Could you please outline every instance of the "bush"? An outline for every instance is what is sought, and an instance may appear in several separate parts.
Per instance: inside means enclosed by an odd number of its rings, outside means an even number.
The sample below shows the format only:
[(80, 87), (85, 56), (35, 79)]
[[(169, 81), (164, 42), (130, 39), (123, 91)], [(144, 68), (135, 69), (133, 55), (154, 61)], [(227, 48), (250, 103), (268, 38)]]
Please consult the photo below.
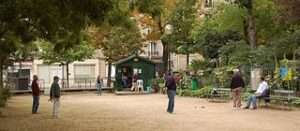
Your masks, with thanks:
[(182, 89), (182, 94), (180, 95), (185, 96), (193, 96), (193, 93), (191, 89), (184, 89), (183, 91)]
[(204, 98), (208, 97), (211, 93), (213, 89), (213, 87), (211, 86), (205, 86), (205, 87), (198, 90), (194, 90), (194, 91), (190, 89), (186, 89), (182, 91), (182, 96), (193, 96), (197, 97)]
[(243, 101), (247, 101), (249, 97), (250, 96), (254, 93), (247, 92), (247, 91), (241, 94), (243, 95), (241, 96)]
[(199, 90), (194, 91), (194, 96), (200, 97), (201, 98), (205, 98), (209, 97), (213, 89), (213, 87), (211, 86), (204, 86), (206, 87), (202, 88)]
[(0, 89), (0, 107), (4, 107), (6, 103), (7, 100), (11, 97), (11, 93), (10, 93), (9, 89), (2, 89), (4, 88)]
[(293, 106), (300, 107), (300, 98), (298, 96), (297, 99), (296, 99), (292, 102)]

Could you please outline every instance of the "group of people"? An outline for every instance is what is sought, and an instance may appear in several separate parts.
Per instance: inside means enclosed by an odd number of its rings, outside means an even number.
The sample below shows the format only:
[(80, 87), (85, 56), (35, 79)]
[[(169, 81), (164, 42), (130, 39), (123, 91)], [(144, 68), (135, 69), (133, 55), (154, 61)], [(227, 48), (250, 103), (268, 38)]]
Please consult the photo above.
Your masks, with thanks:
[[(230, 88), (231, 88), (233, 99), (233, 108), (241, 108), (242, 106), (241, 98), (241, 94), (242, 88), (246, 87), (245, 86), (245, 83), (238, 69), (236, 69), (232, 72), (234, 72), (233, 76), (232, 76)], [(260, 79), (260, 83), (255, 93), (249, 96), (247, 101), (247, 105), (244, 107), (242, 108), (247, 109), (251, 109), (250, 108), (252, 105), (252, 109), (257, 109), (257, 99), (268, 97), (269, 97), (269, 87), (264, 77), (261, 77)], [(169, 73), (165, 79), (165, 87), (167, 87), (167, 93), (169, 100), (167, 110), (168, 113), (173, 113), (174, 111), (174, 106), (176, 91), (176, 84), (178, 80), (177, 77), (170, 73)]]
[[(49, 96), (49, 101), (53, 103), (53, 109), (52, 114), (53, 118), (58, 118), (59, 114), (60, 100), (60, 95), (61, 97), (60, 91), (59, 78), (58, 76), (54, 76), (53, 81), (53, 82), (51, 85)], [(33, 99), (32, 114), (37, 114), (38, 112), (40, 97), (40, 88), (38, 82), (38, 77), (39, 76), (35, 75), (33, 76), (33, 80), (31, 84), (32, 93)], [(103, 84), (103, 79), (98, 76), (96, 82), (97, 91), (98, 95), (101, 95), (101, 91)]]
[[(234, 74), (232, 78), (230, 87), (231, 87), (233, 99), (233, 108), (241, 108), (242, 105), (241, 100), (241, 89), (245, 87), (245, 83), (238, 69), (235, 69), (234, 72)], [(260, 83), (255, 93), (254, 94), (249, 96), (247, 104), (244, 108), (245, 109), (250, 109), (251, 104), (252, 105), (252, 109), (256, 109), (257, 107), (257, 99), (263, 98), (265, 97), (269, 97), (269, 88), (268, 84), (265, 79), (266, 78), (262, 77), (260, 79)]]
[[(233, 108), (241, 108), (242, 105), (241, 100), (241, 91), (244, 86), (245, 88), (245, 83), (239, 71), (240, 70), (234, 70), (234, 74), (231, 81), (231, 85), (230, 85), (232, 93), (233, 99)], [(173, 113), (174, 111), (175, 102), (176, 90), (177, 86), (176, 84), (178, 80), (176, 76), (169, 72), (165, 78), (165, 86), (167, 89), (167, 95), (169, 100), (168, 103), (167, 112), (169, 113)], [(50, 89), (49, 101), (53, 103), (53, 110), (52, 114), (53, 118), (58, 118), (59, 113), (60, 101), (60, 94), (59, 77), (55, 76), (53, 79), (53, 82)], [(245, 109), (249, 109), (252, 104), (252, 109), (256, 109), (257, 108), (257, 104), (256, 103), (258, 98), (268, 97), (268, 92), (269, 90), (268, 83), (266, 82), (264, 77), (261, 77), (261, 81), (256, 91), (253, 95), (249, 96), (247, 104), (244, 108)], [(34, 74), (32, 84), (31, 84), (33, 99), (32, 114), (36, 114), (38, 112), (40, 95), (40, 90), (38, 82), (38, 77)], [(98, 76), (96, 83), (96, 85), (98, 89), (98, 94), (101, 95), (101, 89), (103, 84), (103, 80)], [(135, 86), (138, 76), (134, 76), (133, 81), (133, 87)]]
[(138, 89), (137, 80), (138, 82), (139, 77), (138, 73), (134, 73), (132, 77), (128, 77), (128, 76), (127, 74), (123, 74), (122, 77), (122, 84), (123, 88), (130, 88), (131, 91), (137, 91)]
[[(58, 83), (59, 82), (59, 78), (60, 77), (56, 76), (53, 78), (53, 82), (50, 89), (49, 101), (53, 103), (53, 110), (52, 114), (53, 118), (58, 118), (59, 114), (60, 100), (60, 87)], [(34, 75), (33, 78), (32, 84), (31, 84), (33, 100), (32, 113), (33, 114), (37, 114), (39, 106), (40, 94), (40, 90), (38, 82), (38, 76)]]

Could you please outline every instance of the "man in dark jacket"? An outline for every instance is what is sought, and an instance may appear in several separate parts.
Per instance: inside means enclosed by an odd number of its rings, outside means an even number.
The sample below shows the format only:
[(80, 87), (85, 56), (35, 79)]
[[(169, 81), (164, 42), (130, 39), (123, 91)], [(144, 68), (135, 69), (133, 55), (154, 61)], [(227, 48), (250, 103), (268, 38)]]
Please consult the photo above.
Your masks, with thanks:
[(176, 92), (176, 82), (174, 77), (170, 72), (166, 78), (166, 82), (165, 84), (167, 85), (165, 85), (167, 88), (167, 92), (169, 100), (168, 105), (167, 112), (172, 113), (174, 112), (174, 104)]
[(60, 99), (60, 87), (58, 83), (59, 79), (59, 77), (55, 76), (54, 79), (54, 81), (51, 86), (50, 93), (50, 97), (49, 101), (53, 102), (53, 114), (52, 112), (53, 118), (58, 118), (59, 113)]
[(33, 80), (31, 86), (33, 99), (32, 114), (36, 114), (38, 110), (39, 105), (40, 93), (40, 89), (38, 83), (38, 78), (35, 74), (33, 77)]
[(233, 98), (233, 107), (236, 108), (240, 108), (242, 106), (241, 101), (241, 90), (243, 86), (244, 88), (245, 84), (243, 78), (242, 78), (238, 69), (235, 69), (234, 72), (234, 74), (231, 81), (231, 87), (230, 85), (231, 89)]

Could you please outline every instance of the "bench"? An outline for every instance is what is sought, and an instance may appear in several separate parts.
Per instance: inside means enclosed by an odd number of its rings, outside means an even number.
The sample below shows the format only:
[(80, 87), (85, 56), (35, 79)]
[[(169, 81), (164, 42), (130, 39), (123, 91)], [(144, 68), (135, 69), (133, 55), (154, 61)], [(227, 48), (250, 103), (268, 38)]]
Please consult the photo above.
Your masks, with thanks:
[(209, 101), (212, 102), (226, 102), (230, 100), (231, 93), (231, 89), (227, 88), (213, 88), (213, 89), (210, 94), (208, 98)]
[(270, 97), (268, 97), (264, 98), (266, 103), (274, 102), (284, 106), (285, 107), (287, 107), (287, 109), (291, 109), (292, 104), (293, 100), (297, 99), (295, 91), (291, 90), (275, 90), (271, 93)]

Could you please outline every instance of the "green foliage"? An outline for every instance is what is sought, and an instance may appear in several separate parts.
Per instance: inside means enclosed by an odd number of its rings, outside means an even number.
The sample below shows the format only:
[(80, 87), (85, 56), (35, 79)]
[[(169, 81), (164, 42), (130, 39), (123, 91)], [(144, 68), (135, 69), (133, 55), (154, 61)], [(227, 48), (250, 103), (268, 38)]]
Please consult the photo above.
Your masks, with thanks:
[(182, 90), (181, 96), (182, 95), (183, 96), (193, 96), (193, 91), (190, 89), (186, 89)]
[(274, 55), (275, 56), (280, 59), (281, 59), (285, 58), (282, 56), (286, 55), (288, 59), (294, 59), (297, 57), (295, 56), (300, 56), (299, 52), (300, 46), (300, 26), (294, 26), (296, 27), (292, 27), (282, 35), (282, 36), (272, 40), (269, 46), (272, 46), (272, 50)]
[(244, 31), (244, 21), (246, 14), (246, 13), (245, 9), (241, 8), (238, 6), (234, 4), (221, 4), (216, 8), (215, 15), (214, 13), (210, 19), (209, 17), (205, 24), (210, 26), (208, 27), (204, 27), (207, 28), (214, 29), (218, 31), (219, 32), (225, 32), (229, 30), (236, 32), (238, 32), (242, 34)]
[(243, 64), (247, 64), (251, 63), (249, 61), (250, 55), (249, 57), (250, 51), (250, 46), (245, 43), (247, 42), (242, 41), (238, 41), (236, 42), (231, 42), (228, 44), (220, 48), (220, 51), (219, 51), (221, 55), (220, 54), (223, 64), (225, 65), (229, 65), (238, 66)]
[(136, 6), (141, 13), (150, 14), (151, 14), (152, 17), (161, 16), (162, 12), (163, 12), (163, 8), (164, 2), (163, 0), (136, 0)]
[(195, 48), (204, 55), (205, 58), (211, 59), (215, 59), (219, 58), (220, 53), (219, 49), (223, 47), (223, 46), (227, 44), (227, 42), (234, 41), (239, 41), (241, 38), (240, 34), (236, 32), (230, 30), (223, 33), (220, 33), (215, 30), (207, 30), (205, 31), (200, 31), (197, 35), (196, 33), (195, 41), (196, 43)]
[[(71, 63), (75, 61), (82, 61), (88, 58), (92, 57), (93, 53), (94, 55), (95, 50), (88, 42), (87, 38), (82, 33), (81, 38), (81, 39), (77, 45), (74, 45), (71, 47), (66, 48), (57, 50), (54, 45), (51, 43), (42, 40), (35, 42), (38, 43), (40, 47), (39, 57), (44, 61), (44, 63), (50, 64), (52, 63), (59, 62), (57, 63), (67, 64)], [(59, 41), (66, 43), (69, 42), (70, 39), (66, 38)]]
[(184, 89), (182, 92), (182, 96), (191, 96), (196, 97), (205, 98), (209, 97), (213, 89), (213, 87), (211, 86), (206, 86), (198, 90), (194, 90), (194, 91), (190, 89)]
[(216, 79), (216, 83), (218, 87), (224, 88), (228, 88), (230, 87), (230, 83), (232, 74), (231, 72), (233, 69), (233, 67), (227, 66), (223, 67), (220, 67), (216, 68), (215, 67), (212, 74), (215, 79)]
[(167, 35), (165, 39), (169, 42), (167, 43), (172, 43), (171, 48), (172, 46), (172, 51), (183, 54), (186, 54), (194, 52), (193, 48), (194, 43), (191, 36), (192, 31), (194, 22), (197, 14), (196, 0), (183, 0), (176, 3), (176, 7), (172, 12), (168, 20), (168, 23), (172, 25), (172, 30), (171, 34)]
[[(49, 41), (55, 45), (55, 50), (65, 49), (79, 43), (81, 33), (88, 25), (93, 24), (99, 25), (105, 21), (108, 15), (108, 12), (114, 8), (113, 6), (118, 0), (44, 0), (0, 0), (0, 52), (1, 50), (0, 61), (1, 71), (6, 66), (10, 65), (15, 58), (14, 54), (18, 49), (22, 49), (20, 45), (28, 46), (25, 44), (27, 44), (38, 39), (43, 39)], [(61, 42), (60, 40), (69, 38), (68, 42)], [(1, 87), (3, 79), (1, 74), (1, 83)]]
[(90, 33), (90, 37), (92, 38), (92, 42), (97, 46), (97, 48), (101, 49), (103, 54), (107, 59), (111, 61), (115, 61), (119, 59), (130, 55), (138, 52), (142, 47), (142, 41), (140, 33), (137, 27), (135, 25), (134, 27), (129, 29), (125, 27), (115, 26), (116, 27), (111, 27), (109, 31), (104, 33), (106, 34), (105, 35), (103, 39), (99, 39), (100, 36), (101, 38), (101, 29), (96, 28), (96, 30)]
[(4, 88), (0, 88), (0, 107), (4, 107), (5, 105), (7, 100), (11, 97), (11, 93), (10, 93), (9, 89)]
[(294, 100), (293, 100), (292, 104), (297, 107), (300, 107), (300, 98), (298, 97)]
[(209, 64), (209, 62), (205, 60), (193, 60), (190, 65), (190, 70), (191, 68), (194, 72), (198, 72), (199, 70), (203, 70), (207, 68)]
[(241, 97), (243, 101), (247, 101), (250, 96), (254, 94), (249, 92), (245, 91), (247, 92), (243, 92)]
[(202, 88), (198, 90), (197, 90), (194, 92), (194, 96), (196, 96), (201, 98), (205, 98), (209, 97), (213, 89), (213, 87), (211, 86), (206, 86)]

